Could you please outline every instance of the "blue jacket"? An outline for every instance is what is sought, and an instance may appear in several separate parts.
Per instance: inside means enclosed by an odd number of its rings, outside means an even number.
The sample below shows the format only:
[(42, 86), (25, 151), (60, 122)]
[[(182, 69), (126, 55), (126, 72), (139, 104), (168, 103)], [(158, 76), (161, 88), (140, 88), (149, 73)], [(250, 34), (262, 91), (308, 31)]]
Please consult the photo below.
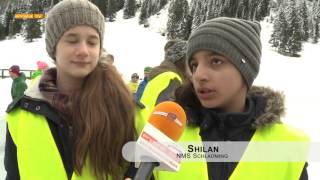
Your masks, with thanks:
[(145, 88), (148, 82), (148, 79), (145, 77), (142, 82), (141, 81), (138, 87), (138, 89), (136, 93), (136, 98), (135, 96), (136, 101), (138, 101), (139, 102), (141, 98)]

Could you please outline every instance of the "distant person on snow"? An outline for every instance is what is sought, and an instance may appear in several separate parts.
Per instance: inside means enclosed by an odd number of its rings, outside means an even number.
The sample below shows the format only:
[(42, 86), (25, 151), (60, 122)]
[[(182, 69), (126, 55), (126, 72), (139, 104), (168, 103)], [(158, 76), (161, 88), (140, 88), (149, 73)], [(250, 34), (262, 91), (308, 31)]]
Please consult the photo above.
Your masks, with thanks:
[(20, 97), (22, 97), (26, 89), (27, 89), (26, 78), (25, 74), (22, 72), (20, 72), (20, 67), (17, 65), (12, 65), (9, 70), (9, 74), (10, 76), (13, 80), (11, 88), (11, 95), (13, 100), (15, 100), (19, 98)]
[(142, 81), (140, 83), (137, 90), (135, 98), (136, 101), (139, 102), (142, 95), (144, 91), (146, 84), (148, 83), (149, 75), (152, 69), (152, 67), (148, 66), (144, 68), (144, 77)]
[(41, 76), (46, 69), (48, 69), (48, 64), (45, 62), (41, 61), (37, 61), (37, 69), (31, 76), (31, 78), (32, 80), (39, 76)]
[(108, 64), (101, 59), (105, 27), (105, 18), (97, 6), (87, 0), (62, 0), (51, 9), (48, 14), (45, 28), (45, 40), (47, 53), (53, 60), (56, 67), (46, 70), (41, 77), (36, 79), (33, 86), (28, 89), (18, 103), (9, 105), (7, 112), (7, 128), (4, 163), (7, 174), (6, 180), (28, 180), (39, 179), (65, 180), (69, 179), (102, 180), (110, 179), (117, 180), (123, 179), (123, 175), (128, 163), (122, 157), (122, 146), (135, 138), (134, 119), (134, 103), (131, 93), (114, 66)]
[(134, 97), (136, 93), (139, 85), (139, 75), (137, 73), (133, 73), (131, 76), (131, 80), (129, 81), (128, 86), (130, 90)]

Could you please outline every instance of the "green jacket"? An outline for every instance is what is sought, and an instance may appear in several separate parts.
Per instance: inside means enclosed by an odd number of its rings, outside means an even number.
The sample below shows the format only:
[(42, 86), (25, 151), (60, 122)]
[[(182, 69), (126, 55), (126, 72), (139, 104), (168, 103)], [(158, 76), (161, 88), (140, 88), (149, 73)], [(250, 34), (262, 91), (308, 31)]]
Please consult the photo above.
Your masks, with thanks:
[(23, 95), (25, 90), (27, 89), (27, 85), (25, 81), (26, 79), (26, 77), (24, 73), (20, 73), (20, 76), (13, 80), (11, 88), (11, 95), (13, 100), (14, 100), (22, 96)]

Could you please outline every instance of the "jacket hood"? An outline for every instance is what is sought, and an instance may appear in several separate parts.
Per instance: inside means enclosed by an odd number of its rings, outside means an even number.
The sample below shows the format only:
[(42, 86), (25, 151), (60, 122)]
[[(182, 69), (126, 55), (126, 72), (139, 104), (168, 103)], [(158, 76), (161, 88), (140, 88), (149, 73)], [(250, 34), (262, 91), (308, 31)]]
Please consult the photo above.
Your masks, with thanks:
[(26, 81), (26, 76), (22, 71), (20, 74), (16, 79), (18, 81)]
[[(250, 118), (248, 125), (255, 129), (269, 124), (276, 123), (281, 123), (281, 117), (285, 114), (284, 95), (282, 92), (275, 91), (268, 87), (252, 86), (247, 95), (247, 101), (250, 103), (248, 112), (238, 113), (220, 113), (213, 109), (207, 109), (202, 107), (201, 104), (197, 105), (197, 100), (192, 103), (185, 104), (184, 107), (189, 117), (188, 120), (188, 124), (191, 125), (200, 126), (203, 121), (207, 121), (206, 118), (207, 112), (211, 114), (215, 114), (220, 117), (224, 117), (228, 124), (232, 123), (232, 126), (244, 125), (245, 118)], [(195, 95), (191, 95), (196, 99)]]
[(41, 78), (35, 78), (31, 86), (25, 91), (25, 96), (26, 96), (35, 100), (41, 101), (45, 101), (48, 102), (48, 101), (43, 95), (40, 91), (39, 87), (40, 81)]
[(252, 124), (255, 128), (267, 125), (267, 124), (276, 123), (281, 123), (281, 122), (280, 118), (284, 116), (285, 114), (285, 97), (283, 93), (284, 92), (275, 91), (268, 87), (254, 86), (253, 86), (248, 93), (248, 97), (250, 97), (254, 99), (256, 99), (256, 104), (257, 106), (255, 119)]

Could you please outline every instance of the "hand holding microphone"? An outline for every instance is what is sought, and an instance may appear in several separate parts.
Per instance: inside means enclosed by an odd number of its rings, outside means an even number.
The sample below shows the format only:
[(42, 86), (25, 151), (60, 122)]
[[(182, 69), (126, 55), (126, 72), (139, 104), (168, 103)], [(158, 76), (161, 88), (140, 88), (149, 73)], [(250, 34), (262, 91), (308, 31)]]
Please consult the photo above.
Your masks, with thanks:
[(176, 103), (170, 101), (166, 101), (157, 105), (154, 109), (149, 118), (148, 122), (143, 129), (141, 134), (138, 139), (137, 144), (149, 154), (152, 156), (145, 156), (141, 157), (143, 162), (141, 162), (138, 170), (134, 180), (142, 180), (149, 179), (151, 175), (154, 168), (158, 166), (159, 169), (170, 171), (178, 171), (180, 167), (180, 159), (177, 158), (176, 154), (180, 152), (175, 142), (181, 137), (186, 123), (186, 115), (182, 107)]

